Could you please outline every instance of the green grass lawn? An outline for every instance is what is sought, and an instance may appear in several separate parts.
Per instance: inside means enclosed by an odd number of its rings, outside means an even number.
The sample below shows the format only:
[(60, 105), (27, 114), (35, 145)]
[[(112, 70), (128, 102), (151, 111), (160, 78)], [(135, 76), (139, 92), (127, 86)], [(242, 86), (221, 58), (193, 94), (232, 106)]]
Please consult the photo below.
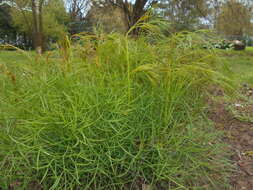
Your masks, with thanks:
[(253, 51), (253, 47), (248, 47), (247, 46), (246, 51), (248, 51), (252, 52)]
[(236, 80), (241, 83), (248, 83), (253, 84), (253, 47), (247, 47), (245, 51), (221, 50), (220, 53), (222, 59), (226, 62), (227, 62), (232, 71), (234, 72), (236, 76)]
[(16, 51), (17, 50), (13, 51), (0, 50), (0, 62), (3, 63), (17, 64), (26, 62), (28, 61), (27, 59), (27, 55), (34, 55), (34, 52), (30, 52)]

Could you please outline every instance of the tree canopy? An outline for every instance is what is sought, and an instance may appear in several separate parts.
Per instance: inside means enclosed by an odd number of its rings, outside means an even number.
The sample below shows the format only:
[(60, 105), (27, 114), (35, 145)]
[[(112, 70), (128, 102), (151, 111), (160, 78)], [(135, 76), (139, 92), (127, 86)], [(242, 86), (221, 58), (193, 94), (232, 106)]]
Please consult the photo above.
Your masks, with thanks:
[(245, 3), (234, 0), (230, 0), (223, 4), (220, 9), (220, 13), (218, 14), (217, 23), (217, 30), (221, 33), (225, 35), (232, 36), (240, 36), (252, 34), (253, 30), (252, 21), (252, 8), (251, 6), (247, 6)]
[[(63, 36), (70, 34), (71, 35), (84, 31), (90, 31), (95, 27), (99, 26), (106, 32), (126, 32), (145, 14), (149, 11), (162, 18), (168, 21), (170, 32), (176, 32), (184, 30), (196, 30), (202, 28), (206, 28), (215, 29), (219, 33), (226, 36), (235, 36), (252, 35), (252, 18), (253, 2), (249, 0), (159, 0), (137, 0), (133, 1), (127, 0), (4, 0), (0, 0), (0, 33), (1, 43), (8, 43), (12, 39), (22, 39), (23, 43), (30, 47), (32, 43), (34, 48), (40, 46), (46, 49), (48, 43), (57, 41)], [(138, 30), (133, 30), (132, 35), (138, 35)]]

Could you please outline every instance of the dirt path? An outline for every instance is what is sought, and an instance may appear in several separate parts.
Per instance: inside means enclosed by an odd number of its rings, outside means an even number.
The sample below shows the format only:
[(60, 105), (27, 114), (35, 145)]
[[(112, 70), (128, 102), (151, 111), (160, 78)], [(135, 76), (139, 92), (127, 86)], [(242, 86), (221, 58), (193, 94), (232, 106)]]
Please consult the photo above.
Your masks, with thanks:
[[(228, 104), (222, 102), (220, 103), (214, 102), (211, 103), (210, 119), (214, 121), (217, 128), (225, 131), (227, 137), (226, 137), (225, 141), (229, 144), (233, 154), (231, 158), (236, 169), (231, 177), (230, 181), (232, 188), (231, 190), (253, 190), (253, 122), (246, 121), (242, 121), (242, 119), (238, 119), (233, 112), (228, 110)], [(239, 101), (239, 103), (233, 105), (236, 111), (247, 114), (245, 115), (251, 115), (253, 119), (253, 104), (248, 104), (246, 105)]]

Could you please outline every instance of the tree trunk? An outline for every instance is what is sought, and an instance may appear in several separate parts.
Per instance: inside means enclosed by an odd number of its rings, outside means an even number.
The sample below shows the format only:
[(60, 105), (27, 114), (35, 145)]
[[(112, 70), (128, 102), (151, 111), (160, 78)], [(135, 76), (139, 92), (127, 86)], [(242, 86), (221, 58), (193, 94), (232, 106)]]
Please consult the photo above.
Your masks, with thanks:
[(33, 41), (34, 47), (36, 51), (38, 54), (42, 54), (44, 51), (45, 50), (43, 34), (43, 22), (42, 17), (43, 17), (42, 13), (43, 5), (44, 0), (32, 0), (32, 5), (33, 23)]
[[(119, 7), (123, 10), (125, 17), (128, 30), (135, 25), (138, 20), (147, 12), (146, 6), (148, 7), (152, 6), (153, 3), (157, 1), (153, 0), (149, 0), (151, 1), (149, 3), (148, 0), (136, 0), (134, 4), (130, 3), (127, 1), (122, 0), (118, 0), (115, 4), (113, 1), (108, 1), (112, 3), (111, 4), (115, 5)], [(135, 29), (130, 33), (133, 35), (138, 35), (139, 31), (139, 29)]]

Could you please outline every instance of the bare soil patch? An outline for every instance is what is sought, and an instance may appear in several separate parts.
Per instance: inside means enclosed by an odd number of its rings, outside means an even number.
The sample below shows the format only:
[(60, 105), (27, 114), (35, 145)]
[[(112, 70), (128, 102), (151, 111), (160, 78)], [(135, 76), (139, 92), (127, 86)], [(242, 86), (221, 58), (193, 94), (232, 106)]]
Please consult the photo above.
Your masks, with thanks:
[[(227, 108), (230, 106), (227, 103), (223, 102), (210, 101), (211, 108), (210, 110), (209, 117), (215, 124), (216, 128), (225, 132), (226, 136), (225, 141), (229, 144), (232, 152), (231, 160), (235, 166), (235, 170), (232, 175), (230, 179), (230, 183), (232, 187), (232, 190), (253, 190), (253, 122), (245, 121), (241, 120), (240, 118), (235, 116), (233, 112)], [(242, 100), (238, 103), (233, 105), (236, 113), (241, 113), (242, 115), (253, 116), (253, 104), (245, 104)], [(245, 94), (249, 92), (245, 92)]]

